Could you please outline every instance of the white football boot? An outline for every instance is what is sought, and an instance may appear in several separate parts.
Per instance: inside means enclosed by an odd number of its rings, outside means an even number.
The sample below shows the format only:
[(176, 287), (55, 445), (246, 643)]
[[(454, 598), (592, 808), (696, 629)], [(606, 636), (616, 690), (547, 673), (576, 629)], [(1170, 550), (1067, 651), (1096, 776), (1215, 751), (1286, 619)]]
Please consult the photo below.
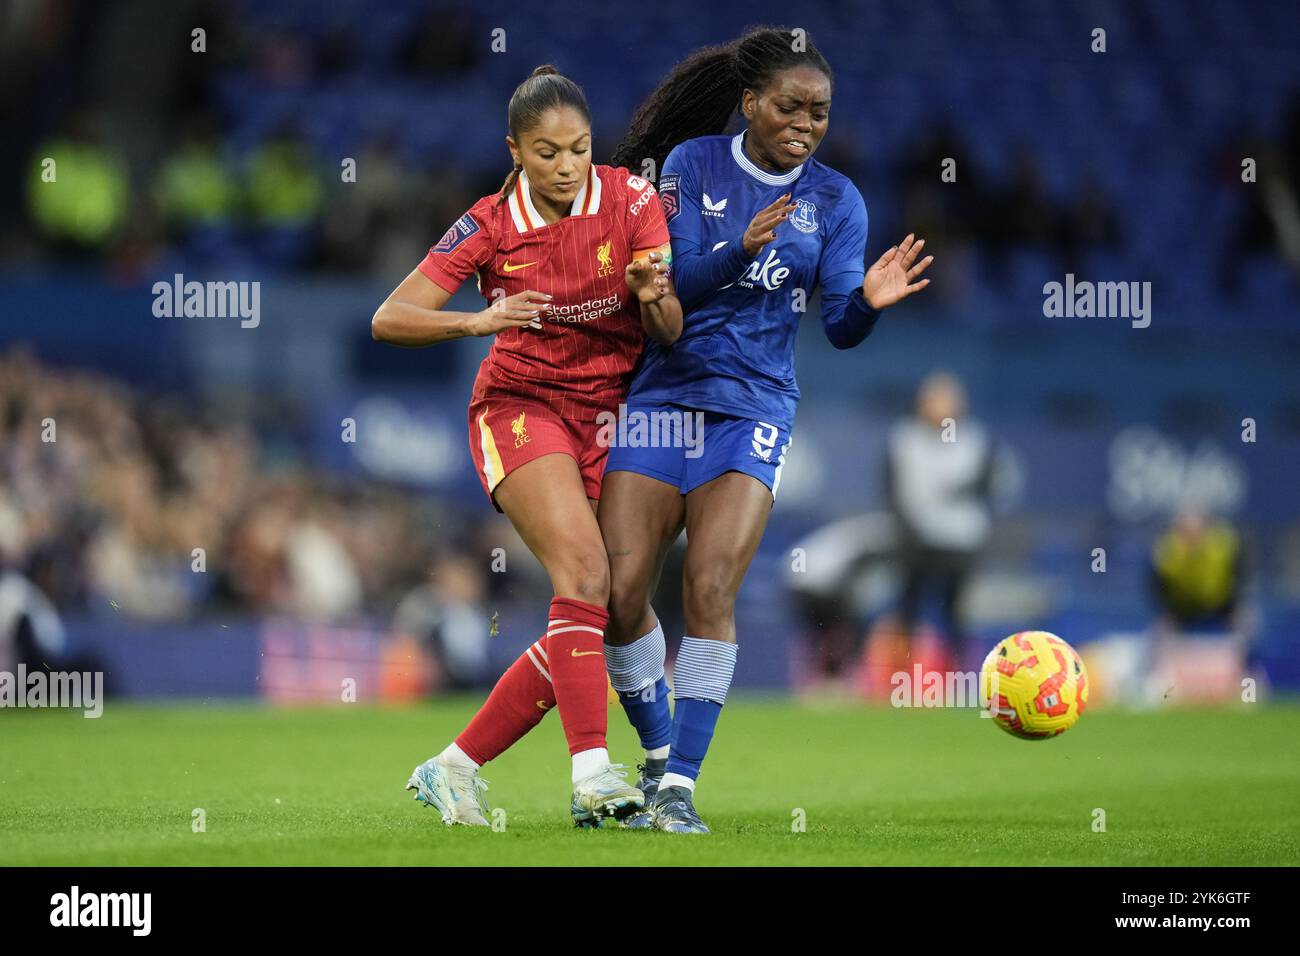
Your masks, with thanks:
[(438, 810), (445, 825), (490, 826), (487, 816), (491, 813), (483, 793), (488, 788), (486, 782), (478, 777), (476, 770), (445, 760), (439, 755), (415, 767), (405, 789), (418, 791), (413, 799)]
[(624, 778), (626, 771), (622, 764), (614, 764), (574, 784), (571, 806), (571, 814), (576, 827), (599, 827), (603, 818), (622, 819), (639, 811), (645, 805), (645, 796), (641, 790), (629, 785)]

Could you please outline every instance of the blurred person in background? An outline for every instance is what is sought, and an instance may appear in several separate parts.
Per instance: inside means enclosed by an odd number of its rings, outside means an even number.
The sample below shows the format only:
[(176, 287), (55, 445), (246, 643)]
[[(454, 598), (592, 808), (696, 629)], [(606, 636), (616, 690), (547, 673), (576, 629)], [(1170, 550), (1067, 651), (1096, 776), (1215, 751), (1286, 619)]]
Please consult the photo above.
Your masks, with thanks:
[(1156, 539), (1151, 552), (1150, 581), (1158, 613), (1148, 639), (1132, 644), (1128, 653), (1116, 653), (1116, 643), (1102, 646), (1103, 671), (1115, 688), (1114, 698), (1139, 706), (1218, 702), (1243, 699), (1243, 679), (1250, 663), (1252, 622), (1245, 596), (1247, 577), (1243, 545), (1237, 531), (1224, 521), (1210, 519), (1198, 505), (1185, 505), (1175, 513), (1167, 530)]
[(368, 141), (357, 158), (358, 175), (355, 182), (340, 181), (332, 184), (321, 224), (320, 265), (335, 274), (342, 272), (368, 272), (375, 266), (378, 245), (396, 232), (405, 250), (419, 242), (417, 236), (425, 231), (424, 215), (412, 216), (406, 204), (420, 204), (420, 193), (413, 174), (399, 159), (400, 139), (394, 132), (386, 132)]
[(21, 575), (0, 567), (0, 672), (13, 673), (20, 663), (32, 669), (61, 669), (50, 662), (60, 662), (66, 649), (66, 637), (62, 621), (48, 598), (30, 581)]
[[(972, 295), (975, 277), (977, 246), (988, 223), (999, 214), (996, 210), (997, 197), (992, 190), (975, 154), (958, 130), (945, 121), (921, 131), (904, 146), (896, 168), (899, 195), (902, 203), (901, 219), (944, 250), (944, 258), (935, 265), (935, 296), (950, 302), (963, 302)], [(961, 190), (953, 190), (950, 184), (933, 173), (953, 157), (962, 157)]]
[(246, 173), (248, 211), (257, 235), (259, 251), (273, 262), (283, 267), (299, 265), (308, 260), (313, 249), (314, 237), (325, 191), (316, 156), (310, 145), (293, 125), (287, 123), (253, 151), (247, 160)]
[(463, 557), (444, 556), (438, 562), (428, 580), (417, 586), (397, 604), (392, 632), (399, 638), (413, 638), (425, 644), (436, 661), (447, 687), (459, 690), (485, 686), (492, 680), (489, 646), (491, 624), (483, 605), (485, 583), (479, 566)]
[(948, 372), (933, 372), (922, 383), (917, 393), (915, 414), (895, 423), (888, 436), (885, 457), (885, 485), (888, 508), (894, 519), (903, 584), (897, 622), (902, 633), (914, 638), (923, 598), (932, 593), (939, 598), (943, 639), (952, 663), (959, 662), (966, 628), (961, 613), (961, 600), (968, 577), (991, 535), (998, 450), (990, 434), (979, 422), (968, 418), (966, 392), (960, 380)]
[[(16, 674), (20, 664), (29, 671), (64, 672), (105, 672), (105, 665), (97, 655), (71, 653), (62, 617), (48, 596), (33, 582), (14, 568), (23, 548), (23, 529), (19, 515), (4, 499), (0, 487), (0, 672)], [(113, 692), (112, 681), (106, 674), (104, 686), (108, 694)]]
[(322, 184), (313, 153), (296, 129), (286, 124), (253, 151), (247, 162), (248, 196), (252, 220), (259, 225), (277, 228), (296, 228), (308, 224), (317, 211), (321, 200)]
[(1154, 543), (1151, 558), (1151, 583), (1158, 610), (1156, 632), (1163, 636), (1192, 632), (1224, 634), (1230, 633), (1243, 639), (1248, 636), (1249, 618), (1243, 596), (1247, 577), (1244, 550), (1239, 536), (1233, 527), (1224, 521), (1211, 521), (1199, 507), (1185, 507), (1175, 515), (1168, 529)]
[(88, 551), (88, 568), (94, 593), (104, 602), (142, 620), (176, 620), (189, 616), (198, 596), (194, 588), (199, 576), (192, 573), (187, 559), (191, 549), (177, 539), (165, 508), (160, 506), (155, 470), (147, 460), (140, 460), (101, 470), (106, 515)]
[(162, 161), (154, 194), (170, 238), (190, 239), (209, 230), (222, 230), (230, 226), (238, 209), (240, 190), (235, 172), (223, 154), (219, 128), (214, 117), (205, 112), (189, 123), (180, 144)]
[(1243, 258), (1255, 259), (1274, 254), (1287, 264), (1294, 276), (1300, 277), (1300, 92), (1293, 96), (1279, 139), (1252, 135), (1225, 147), (1219, 158), (1219, 164), (1235, 182), (1241, 175), (1241, 156), (1257, 157), (1258, 188), (1243, 191), (1244, 205), (1238, 212), (1236, 224), (1229, 238), (1230, 250), (1220, 258), (1219, 283), (1225, 294), (1242, 295), (1243, 270), (1236, 267)]
[(287, 529), (284, 542), (286, 562), (293, 594), (291, 610), (305, 619), (336, 621), (355, 615), (360, 609), (362, 596), (361, 580), (354, 561), (343, 543), (345, 520), (340, 508), (328, 499), (307, 490), (296, 506), (297, 516)]
[(28, 194), (29, 213), (37, 231), (57, 255), (76, 260), (95, 256), (105, 249), (125, 225), (130, 201), (130, 187), (124, 163), (106, 146), (100, 130), (102, 119), (89, 112), (81, 112), (71, 118), (64, 133), (39, 145), (31, 161)]
[(840, 519), (821, 526), (797, 541), (794, 547), (803, 555), (816, 555), (816, 561), (788, 565), (783, 577), (795, 604), (806, 652), (801, 672), (796, 672), (796, 685), (807, 700), (815, 702), (852, 693), (856, 679), (862, 678), (854, 669), (863, 641), (861, 622), (878, 616), (896, 595), (894, 564), (895, 555), (893, 518), (885, 512), (876, 511)]

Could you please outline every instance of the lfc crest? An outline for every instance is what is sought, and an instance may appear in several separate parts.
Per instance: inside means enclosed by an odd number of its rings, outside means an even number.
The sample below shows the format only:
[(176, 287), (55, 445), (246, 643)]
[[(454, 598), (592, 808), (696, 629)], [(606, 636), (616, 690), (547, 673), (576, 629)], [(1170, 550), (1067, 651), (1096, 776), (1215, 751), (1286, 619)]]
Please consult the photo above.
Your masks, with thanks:
[(597, 273), (597, 277), (605, 277), (611, 275), (614, 271), (612, 263), (612, 240), (608, 240), (597, 247), (596, 254), (598, 260), (599, 266)]
[(531, 440), (527, 433), (525, 421), (526, 412), (521, 412), (519, 416), (511, 421), (511, 426), (512, 432), (515, 438), (515, 447), (518, 448)]

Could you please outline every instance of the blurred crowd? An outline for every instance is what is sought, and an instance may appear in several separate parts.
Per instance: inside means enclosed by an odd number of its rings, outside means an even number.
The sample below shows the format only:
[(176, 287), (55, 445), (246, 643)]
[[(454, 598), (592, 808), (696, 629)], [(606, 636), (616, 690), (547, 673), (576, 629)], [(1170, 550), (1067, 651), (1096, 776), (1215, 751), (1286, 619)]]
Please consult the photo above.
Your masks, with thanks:
[(212, 612), (288, 614), (311, 621), (347, 621), (369, 612), (386, 618), (407, 599), (443, 595), (455, 603), (479, 603), (493, 585), (486, 561), (469, 564), (464, 556), (491, 527), (459, 522), (454, 511), (433, 500), (369, 481), (355, 484), (314, 471), (282, 448), (267, 446), (247, 424), (225, 421), (209, 406), (200, 414), (184, 401), (159, 397), (92, 373), (47, 367), (19, 349), (0, 353), (0, 570), (18, 573), (36, 584), (61, 612), (119, 613), (146, 620), (181, 620)]
[[(345, 174), (340, 155), (325, 155), (294, 119), (285, 119), (249, 137), (218, 90), (223, 79), (246, 76), (273, 88), (327, 82), (352, 70), (359, 30), (346, 24), (314, 35), (291, 29), (264, 31), (251, 28), (238, 6), (219, 1), (112, 6), (78, 0), (33, 0), (0, 12), (0, 102), (9, 118), (7, 136), (24, 145), (0, 160), (0, 258), (31, 263), (65, 262), (94, 265), (123, 280), (138, 280), (176, 260), (232, 264), (250, 261), (267, 270), (379, 274), (409, 270), (412, 250), (428, 246), (472, 199), (499, 186), (507, 160), (486, 174), (415, 162), (396, 122), (342, 151), (364, 175)], [(390, 65), (395, 78), (434, 83), (439, 75), (471, 68), (477, 45), (466, 40), (469, 13), (462, 8), (429, 6), (420, 26), (396, 47)], [(188, 47), (192, 24), (204, 24), (204, 52), (195, 56)], [(139, 59), (140, 45), (156, 47), (146, 62)], [(70, 189), (45, 189), (53, 175)]]
[[(3, 160), (0, 194), (0, 253), (13, 259), (92, 262), (128, 280), (147, 277), (183, 259), (187, 262), (255, 262), (260, 269), (394, 276), (409, 270), (412, 257), (477, 198), (497, 188), (507, 167), (505, 151), (472, 162), (444, 157), (399, 118), (369, 123), (344, 144), (320, 117), (252, 118), (258, 92), (346, 88), (347, 81), (379, 68), (392, 85), (436, 85), (443, 76), (484, 75), (482, 25), (463, 7), (431, 6), (377, 64), (361, 62), (372, 33), (351, 23), (259, 32), (227, 2), (200, 2), (160, 8), (148, 28), (159, 38), (188, 33), (187, 23), (206, 23), (208, 49), (199, 57), (182, 48), (158, 52), (135, 79), (114, 75), (82, 89), (70, 77), (73, 65), (91, 57), (101, 73), (136, 49), (112, 10), (71, 0), (20, 4), (9, 16), (0, 55), (0, 98), (14, 115), (8, 133), (26, 145)], [(918, 128), (911, 140), (886, 150), (846, 131), (827, 139), (821, 158), (861, 183), (874, 183), (875, 221), (916, 230), (944, 251), (935, 285), (947, 299), (960, 301), (977, 281), (1004, 290), (1014, 284), (1013, 254), (1044, 256), (1063, 271), (1082, 271), (1085, 253), (1133, 252), (1135, 219), (1141, 212), (1116, 196), (1095, 171), (1079, 170), (1065, 195), (1047, 185), (1047, 156), (1028, 131), (1020, 143), (1004, 143), (1007, 161), (981, 168), (971, 143), (943, 122)], [(1259, 156), (1258, 188), (1242, 192), (1223, 258), (1276, 256), (1300, 275), (1300, 168), (1294, 159), (1300, 136), (1300, 103), (1296, 99), (1279, 138), (1244, 132), (1224, 137), (1221, 156), (1207, 154), (1189, 163), (1201, 189), (1240, 176), (1240, 156)], [(1240, 270), (1224, 268), (1220, 291), (1235, 294)], [(960, 158), (960, 176), (948, 181), (939, 175), (951, 158)], [(46, 189), (50, 160), (68, 189)], [(238, 97), (222, 96), (227, 80), (240, 87)], [(365, 175), (347, 176), (345, 158)], [(618, 130), (601, 130), (611, 145)]]
[[(60, 182), (75, 185), (76, 203), (65, 202), (71, 191), (45, 188), (39, 162), (32, 165), (26, 197), (29, 251), (65, 262), (99, 265), (126, 281), (151, 275), (179, 256), (187, 262), (256, 263), (259, 268), (351, 274), (396, 274), (409, 267), (411, 256), (464, 210), (475, 187), (462, 184), (453, 170), (420, 170), (403, 158), (395, 136), (375, 136), (351, 162), (365, 173), (345, 181), (341, 160), (321, 156), (290, 122), (279, 127), (240, 159), (235, 157), (211, 112), (186, 118), (181, 139), (146, 171), (143, 184), (131, 174), (102, 132), (107, 118), (91, 110), (73, 114), (55, 135), (37, 146), (36, 158), (52, 161)], [(479, 186), (484, 193), (498, 186), (497, 177)]]

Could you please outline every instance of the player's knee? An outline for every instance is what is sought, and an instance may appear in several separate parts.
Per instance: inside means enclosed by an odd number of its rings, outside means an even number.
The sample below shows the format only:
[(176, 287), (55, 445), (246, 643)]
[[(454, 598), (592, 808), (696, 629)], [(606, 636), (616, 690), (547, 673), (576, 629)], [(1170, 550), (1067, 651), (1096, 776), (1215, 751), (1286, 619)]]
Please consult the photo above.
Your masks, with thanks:
[(736, 587), (731, 574), (724, 567), (707, 567), (696, 570), (688, 570), (683, 579), (683, 599), (684, 609), (688, 617), (695, 621), (717, 623), (729, 621), (733, 615), (736, 597)]
[(624, 582), (615, 577), (611, 582), (609, 604), (610, 618), (606, 633), (607, 643), (616, 644), (626, 644), (640, 636), (638, 632), (641, 623), (646, 614), (647, 596), (645, 587), (631, 582)]
[(580, 600), (603, 608), (608, 605), (610, 593), (610, 576), (607, 557), (602, 546), (568, 548), (565, 556), (551, 572), (553, 586), (558, 594), (575, 597)]
[(601, 607), (606, 607), (609, 599), (609, 577), (608, 568), (604, 566), (589, 566), (584, 568), (575, 585), (578, 597), (587, 603)]

